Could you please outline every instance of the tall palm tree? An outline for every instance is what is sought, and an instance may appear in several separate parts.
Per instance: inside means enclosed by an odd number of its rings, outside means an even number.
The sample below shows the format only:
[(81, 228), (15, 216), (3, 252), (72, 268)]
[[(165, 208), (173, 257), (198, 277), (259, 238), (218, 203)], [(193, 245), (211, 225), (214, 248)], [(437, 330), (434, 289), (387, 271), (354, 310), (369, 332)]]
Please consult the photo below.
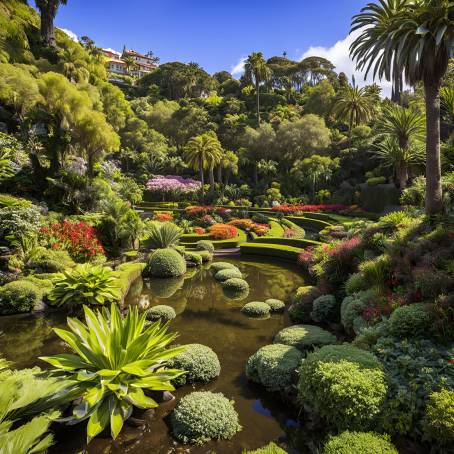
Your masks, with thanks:
[(255, 52), (249, 55), (245, 63), (245, 73), (246, 77), (254, 82), (256, 95), (257, 116), (258, 126), (260, 126), (260, 84), (265, 81), (271, 76), (271, 72), (267, 65), (262, 53), (263, 52)]
[(333, 107), (333, 113), (337, 119), (348, 123), (350, 135), (353, 128), (362, 123), (367, 123), (371, 118), (375, 109), (373, 100), (364, 87), (360, 88), (355, 85), (353, 86), (348, 85), (340, 91)]
[(136, 62), (132, 56), (124, 56), (126, 57), (122, 57), (123, 62), (124, 62), (126, 67), (126, 71), (129, 73), (133, 68), (134, 70), (137, 66), (137, 64)]
[[(358, 69), (363, 70), (368, 74), (373, 67), (373, 75), (390, 81), (394, 62), (402, 69), (409, 84), (414, 85), (419, 82), (423, 82), (426, 101), (426, 213), (433, 216), (443, 211), (441, 180), (440, 143), (440, 93), (441, 81), (447, 70), (449, 61), (453, 51), (454, 21), (454, 3), (449, 0), (380, 0), (379, 4), (369, 3), (352, 21), (351, 33), (360, 29), (360, 35), (352, 44), (350, 50), (352, 58), (356, 60)], [(389, 17), (383, 22), (378, 19), (385, 15)]]
[(214, 188), (214, 168), (221, 161), (222, 155), (222, 148), (217, 136), (213, 133), (205, 133), (192, 138), (188, 141), (184, 150), (184, 158), (186, 162), (190, 167), (199, 172), (200, 179), (202, 186), (202, 198), (204, 198), (204, 170), (209, 169), (211, 187)]
[(55, 37), (54, 22), (60, 4), (65, 5), (67, 4), (67, 0), (36, 0), (35, 3), (40, 12), (41, 20), (41, 36), (43, 43), (45, 47), (55, 47), (56, 43)]

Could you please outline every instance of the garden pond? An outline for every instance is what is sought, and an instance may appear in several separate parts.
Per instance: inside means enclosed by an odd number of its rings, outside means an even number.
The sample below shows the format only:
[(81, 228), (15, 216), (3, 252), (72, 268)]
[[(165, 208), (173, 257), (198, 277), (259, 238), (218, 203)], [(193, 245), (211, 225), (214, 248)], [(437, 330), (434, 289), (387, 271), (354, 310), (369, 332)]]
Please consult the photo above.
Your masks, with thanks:
[[(179, 333), (177, 340), (179, 344), (200, 343), (211, 347), (218, 355), (222, 368), (220, 377), (208, 384), (182, 387), (173, 392), (177, 399), (195, 389), (221, 392), (235, 403), (243, 429), (230, 441), (213, 442), (200, 447), (181, 446), (172, 439), (165, 418), (174, 406), (174, 402), (164, 402), (147, 422), (145, 428), (126, 425), (115, 442), (107, 436), (99, 436), (91, 442), (86, 452), (91, 453), (152, 453), (159, 454), (179, 452), (228, 454), (241, 453), (243, 449), (255, 449), (277, 439), (285, 439), (297, 427), (297, 414), (281, 402), (278, 397), (266, 392), (259, 386), (248, 382), (244, 373), (246, 361), (258, 348), (272, 342), (274, 335), (281, 329), (290, 324), (285, 314), (274, 314), (266, 320), (249, 318), (239, 311), (246, 302), (277, 298), (289, 302), (290, 295), (304, 282), (300, 272), (292, 265), (230, 259), (226, 259), (240, 268), (250, 286), (249, 294), (237, 300), (224, 294), (220, 283), (215, 280), (208, 267), (189, 269), (184, 277), (173, 279), (137, 280), (133, 285), (125, 301), (125, 305), (139, 305), (144, 309), (159, 304), (173, 306), (178, 316), (170, 323), (170, 329)], [(52, 327), (65, 325), (65, 315), (60, 313), (0, 317), (0, 352), (18, 368), (37, 366), (47, 367), (37, 356), (56, 354), (63, 351), (66, 346), (52, 331)], [(72, 427), (56, 426), (56, 444), (49, 452), (67, 454), (80, 452), (85, 446), (85, 423)]]

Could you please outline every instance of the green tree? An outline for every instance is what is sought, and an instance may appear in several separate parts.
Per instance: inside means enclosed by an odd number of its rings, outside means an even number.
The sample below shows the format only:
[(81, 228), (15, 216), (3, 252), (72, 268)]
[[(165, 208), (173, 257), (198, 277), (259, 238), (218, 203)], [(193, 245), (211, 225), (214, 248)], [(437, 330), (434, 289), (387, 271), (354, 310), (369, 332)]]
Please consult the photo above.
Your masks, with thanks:
[(36, 0), (36, 5), (40, 12), (41, 20), (41, 36), (43, 43), (45, 47), (55, 47), (56, 43), (55, 37), (54, 22), (59, 6), (67, 4), (67, 0)]
[(184, 152), (184, 156), (185, 160), (190, 167), (199, 172), (200, 179), (202, 186), (202, 198), (204, 198), (204, 170), (209, 169), (211, 187), (214, 188), (214, 167), (220, 163), (222, 158), (222, 147), (217, 137), (214, 133), (205, 133), (192, 138), (187, 143)]
[(310, 113), (318, 115), (325, 118), (330, 113), (336, 93), (332, 85), (329, 80), (322, 80), (321, 82), (313, 87), (309, 87), (308, 92), (308, 98), (304, 105), (304, 109), (305, 113)]
[(271, 72), (267, 65), (262, 53), (260, 52), (255, 52), (249, 55), (245, 63), (245, 77), (249, 80), (253, 81), (255, 86), (256, 99), (257, 119), (258, 125), (260, 128), (260, 84), (270, 78)]
[[(365, 69), (368, 74), (373, 67), (374, 76), (391, 80), (394, 61), (402, 69), (410, 86), (423, 82), (426, 104), (426, 214), (433, 215), (441, 213), (443, 209), (441, 178), (440, 141), (440, 89), (443, 77), (447, 71), (450, 57), (452, 56), (452, 38), (454, 34), (454, 22), (450, 19), (454, 13), (454, 3), (447, 0), (382, 0), (380, 4), (370, 3), (352, 21), (352, 31), (361, 30), (359, 37), (351, 45), (351, 55), (357, 62), (358, 69)], [(379, 20), (384, 14), (389, 14), (386, 23)]]
[(129, 73), (133, 70), (137, 68), (138, 65), (137, 64), (135, 60), (132, 56), (125, 56), (121, 58), (125, 64), (126, 68), (126, 71)]

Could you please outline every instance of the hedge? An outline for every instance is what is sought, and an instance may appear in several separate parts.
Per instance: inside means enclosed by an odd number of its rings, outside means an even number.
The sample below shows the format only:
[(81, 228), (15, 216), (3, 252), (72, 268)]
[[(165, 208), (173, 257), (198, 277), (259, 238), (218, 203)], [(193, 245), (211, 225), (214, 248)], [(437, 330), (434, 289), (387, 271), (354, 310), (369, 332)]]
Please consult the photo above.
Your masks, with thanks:
[(317, 246), (322, 244), (321, 242), (312, 240), (295, 238), (271, 237), (266, 236), (264, 237), (258, 237), (254, 239), (254, 243), (278, 244), (290, 246), (303, 249), (309, 246)]
[(295, 261), (297, 260), (298, 256), (302, 249), (300, 248), (290, 246), (273, 244), (263, 243), (257, 243), (253, 242), (240, 245), (241, 254), (250, 255), (258, 255), (267, 256)]
[(316, 219), (312, 219), (307, 217), (297, 216), (289, 216), (285, 218), (293, 222), (297, 225), (306, 229), (318, 232), (328, 227), (332, 226), (332, 223)]

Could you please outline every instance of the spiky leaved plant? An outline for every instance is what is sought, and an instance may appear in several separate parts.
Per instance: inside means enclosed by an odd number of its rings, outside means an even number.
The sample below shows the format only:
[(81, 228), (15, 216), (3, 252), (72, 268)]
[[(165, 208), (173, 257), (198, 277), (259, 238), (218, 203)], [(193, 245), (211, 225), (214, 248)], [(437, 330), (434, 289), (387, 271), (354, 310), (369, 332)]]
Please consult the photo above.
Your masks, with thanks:
[(77, 382), (82, 395), (81, 402), (74, 407), (72, 415), (66, 420), (75, 423), (88, 419), (87, 432), (88, 441), (104, 430), (110, 424), (111, 434), (114, 439), (118, 436), (126, 419), (130, 417), (134, 407), (145, 409), (153, 408), (158, 405), (152, 398), (146, 395), (144, 391), (171, 391), (175, 389), (170, 382), (185, 372), (177, 369), (166, 369), (166, 361), (182, 352), (184, 348), (166, 348), (176, 337), (176, 333), (167, 333), (168, 324), (161, 326), (160, 321), (147, 326), (145, 314), (139, 314), (136, 307), (130, 309), (126, 317), (122, 317), (116, 305), (112, 304), (110, 310), (105, 308), (95, 313), (84, 305), (86, 324), (75, 318), (67, 318), (70, 331), (54, 328), (57, 335), (67, 343), (76, 354), (62, 354), (40, 358)]
[(148, 242), (151, 248), (156, 249), (168, 248), (169, 247), (176, 246), (178, 243), (182, 233), (180, 228), (174, 224), (170, 222), (164, 222), (162, 223), (154, 222), (150, 224), (148, 232)]

